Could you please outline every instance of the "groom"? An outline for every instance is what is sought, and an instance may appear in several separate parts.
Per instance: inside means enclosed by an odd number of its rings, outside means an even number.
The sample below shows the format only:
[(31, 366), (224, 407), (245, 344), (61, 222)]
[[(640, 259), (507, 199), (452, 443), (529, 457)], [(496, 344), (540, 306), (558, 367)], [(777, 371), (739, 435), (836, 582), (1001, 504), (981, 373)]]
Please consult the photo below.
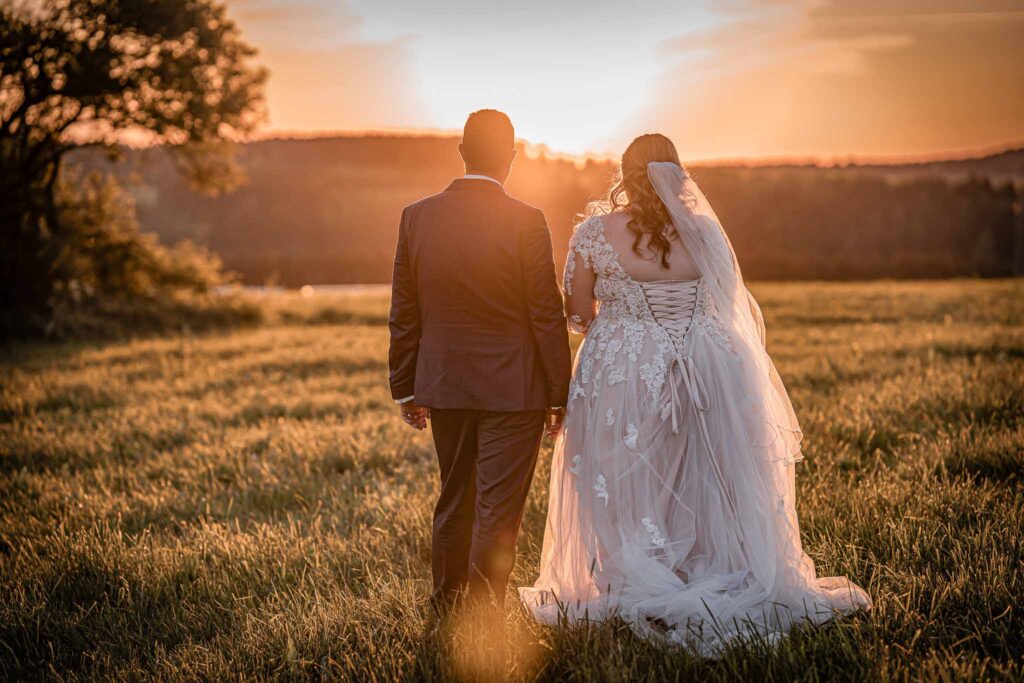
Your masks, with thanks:
[(474, 598), (490, 596), (501, 603), (515, 559), (515, 544), (545, 425), (552, 436), (562, 426), (570, 376), (570, 354), (561, 296), (556, 280), (550, 235), (542, 212), (505, 194), (503, 187), (515, 156), (513, 127), (505, 113), (483, 109), (468, 116), (459, 150), (467, 172), (441, 192), (406, 207), (402, 214), (395, 257), (390, 318), (390, 387), (405, 422), (417, 429), (425, 429), (429, 418), (440, 467), (441, 491), (433, 516), (432, 566), (434, 585), (432, 603), (442, 611), (464, 591)]

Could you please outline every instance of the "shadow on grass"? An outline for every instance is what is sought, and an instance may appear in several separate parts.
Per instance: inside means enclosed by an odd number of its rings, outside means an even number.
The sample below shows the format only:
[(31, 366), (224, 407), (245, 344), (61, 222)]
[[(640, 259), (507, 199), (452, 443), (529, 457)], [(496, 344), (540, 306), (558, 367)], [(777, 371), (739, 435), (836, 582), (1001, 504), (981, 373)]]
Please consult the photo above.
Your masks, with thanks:
[(375, 314), (373, 313), (359, 312), (337, 308), (326, 307), (308, 314), (285, 311), (281, 313), (281, 321), (286, 324), (313, 326), (326, 325), (356, 325), (383, 326), (388, 324), (388, 315), (384, 313)]
[(161, 651), (171, 650), (184, 643), (207, 642), (233, 625), (228, 610), (232, 597), (202, 577), (202, 566), (185, 566), (159, 579), (121, 571), (89, 557), (68, 555), (50, 559), (35, 569), (34, 576), (23, 577), (21, 587), (34, 608), (7, 615), (0, 627), (0, 640), (8, 647), (0, 649), (0, 669), (9, 680), (22, 680), (39, 676), (46, 672), (78, 672), (87, 676), (91, 667), (99, 662), (105, 669), (130, 664), (151, 666)]
[[(1006, 386), (1000, 391), (981, 397), (968, 395), (959, 400), (949, 400), (946, 396), (935, 395), (879, 413), (880, 419), (869, 425), (857, 428), (840, 422), (829, 426), (828, 433), (837, 443), (848, 447), (853, 457), (844, 459), (843, 469), (861, 469), (873, 463), (890, 467), (899, 461), (906, 445), (912, 441), (922, 438), (933, 438), (942, 431), (957, 432), (970, 429), (1014, 430), (1024, 423), (1024, 396), (1017, 394), (1013, 386)], [(1012, 471), (1015, 465), (1012, 452), (1004, 457), (997, 453), (989, 466), (978, 464), (979, 473), (990, 473), (996, 476), (1003, 471)], [(909, 431), (907, 425), (920, 425), (915, 431)], [(966, 460), (963, 469), (972, 466)], [(1016, 460), (1019, 467), (1020, 457), (1017, 453)]]
[(1024, 454), (1015, 450), (981, 449), (974, 453), (966, 452), (958, 452), (948, 455), (943, 462), (944, 469), (952, 476), (971, 476), (998, 484), (1015, 485), (1024, 485)]
[(288, 361), (271, 361), (249, 364), (234, 368), (216, 378), (188, 388), (181, 394), (185, 397), (193, 399), (201, 399), (212, 392), (231, 391), (243, 386), (258, 384), (267, 384), (270, 379), (275, 383), (307, 380), (312, 378), (337, 377), (349, 380), (355, 375), (361, 373), (373, 373), (386, 378), (387, 362), (377, 358), (356, 359), (330, 358), (327, 359)]
[(195, 430), (184, 424), (180, 426), (165, 429), (137, 428), (113, 439), (107, 447), (86, 452), (62, 447), (25, 450), (0, 450), (0, 474), (10, 474), (21, 471), (36, 474), (47, 472), (62, 471), (70, 474), (115, 465), (128, 465), (140, 462), (148, 457), (167, 450), (180, 449), (196, 440)]

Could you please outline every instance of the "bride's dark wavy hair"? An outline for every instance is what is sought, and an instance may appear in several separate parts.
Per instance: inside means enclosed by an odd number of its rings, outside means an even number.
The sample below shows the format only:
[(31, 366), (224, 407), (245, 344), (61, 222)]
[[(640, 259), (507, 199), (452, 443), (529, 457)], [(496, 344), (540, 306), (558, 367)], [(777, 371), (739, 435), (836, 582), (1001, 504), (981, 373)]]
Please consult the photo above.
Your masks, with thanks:
[(623, 154), (619, 169), (606, 196), (589, 204), (578, 223), (594, 215), (606, 214), (622, 208), (629, 213), (628, 229), (634, 234), (632, 249), (637, 256), (644, 257), (640, 249), (641, 240), (644, 234), (650, 235), (649, 246), (664, 268), (669, 269), (668, 257), (670, 243), (663, 233), (665, 226), (671, 224), (671, 217), (648, 177), (647, 164), (653, 162), (672, 162), (680, 165), (678, 153), (671, 140), (662, 134), (644, 134), (633, 140)]

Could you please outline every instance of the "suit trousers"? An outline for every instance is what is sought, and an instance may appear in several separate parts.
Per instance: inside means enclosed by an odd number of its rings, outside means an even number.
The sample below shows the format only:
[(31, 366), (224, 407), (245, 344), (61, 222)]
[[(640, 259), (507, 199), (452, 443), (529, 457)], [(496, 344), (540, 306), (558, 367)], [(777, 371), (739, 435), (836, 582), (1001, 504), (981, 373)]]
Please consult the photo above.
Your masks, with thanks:
[(516, 541), (535, 468), (544, 426), (544, 411), (495, 412), (491, 411), (431, 409), (431, 428), (440, 466), (441, 490), (433, 515), (432, 566), (434, 586), (432, 601), (438, 608), (449, 607), (460, 593), (467, 592), (472, 599), (492, 597), (501, 603), (514, 565)]

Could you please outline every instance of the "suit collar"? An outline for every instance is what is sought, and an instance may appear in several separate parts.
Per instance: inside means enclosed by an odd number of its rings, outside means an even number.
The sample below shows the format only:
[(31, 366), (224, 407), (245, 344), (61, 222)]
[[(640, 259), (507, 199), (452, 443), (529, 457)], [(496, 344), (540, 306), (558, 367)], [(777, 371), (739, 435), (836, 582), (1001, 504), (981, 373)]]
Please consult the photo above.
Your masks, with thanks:
[(448, 187), (445, 191), (451, 191), (476, 190), (500, 193), (504, 194), (504, 190), (503, 186), (496, 182), (484, 179), (464, 178), (456, 178)]

